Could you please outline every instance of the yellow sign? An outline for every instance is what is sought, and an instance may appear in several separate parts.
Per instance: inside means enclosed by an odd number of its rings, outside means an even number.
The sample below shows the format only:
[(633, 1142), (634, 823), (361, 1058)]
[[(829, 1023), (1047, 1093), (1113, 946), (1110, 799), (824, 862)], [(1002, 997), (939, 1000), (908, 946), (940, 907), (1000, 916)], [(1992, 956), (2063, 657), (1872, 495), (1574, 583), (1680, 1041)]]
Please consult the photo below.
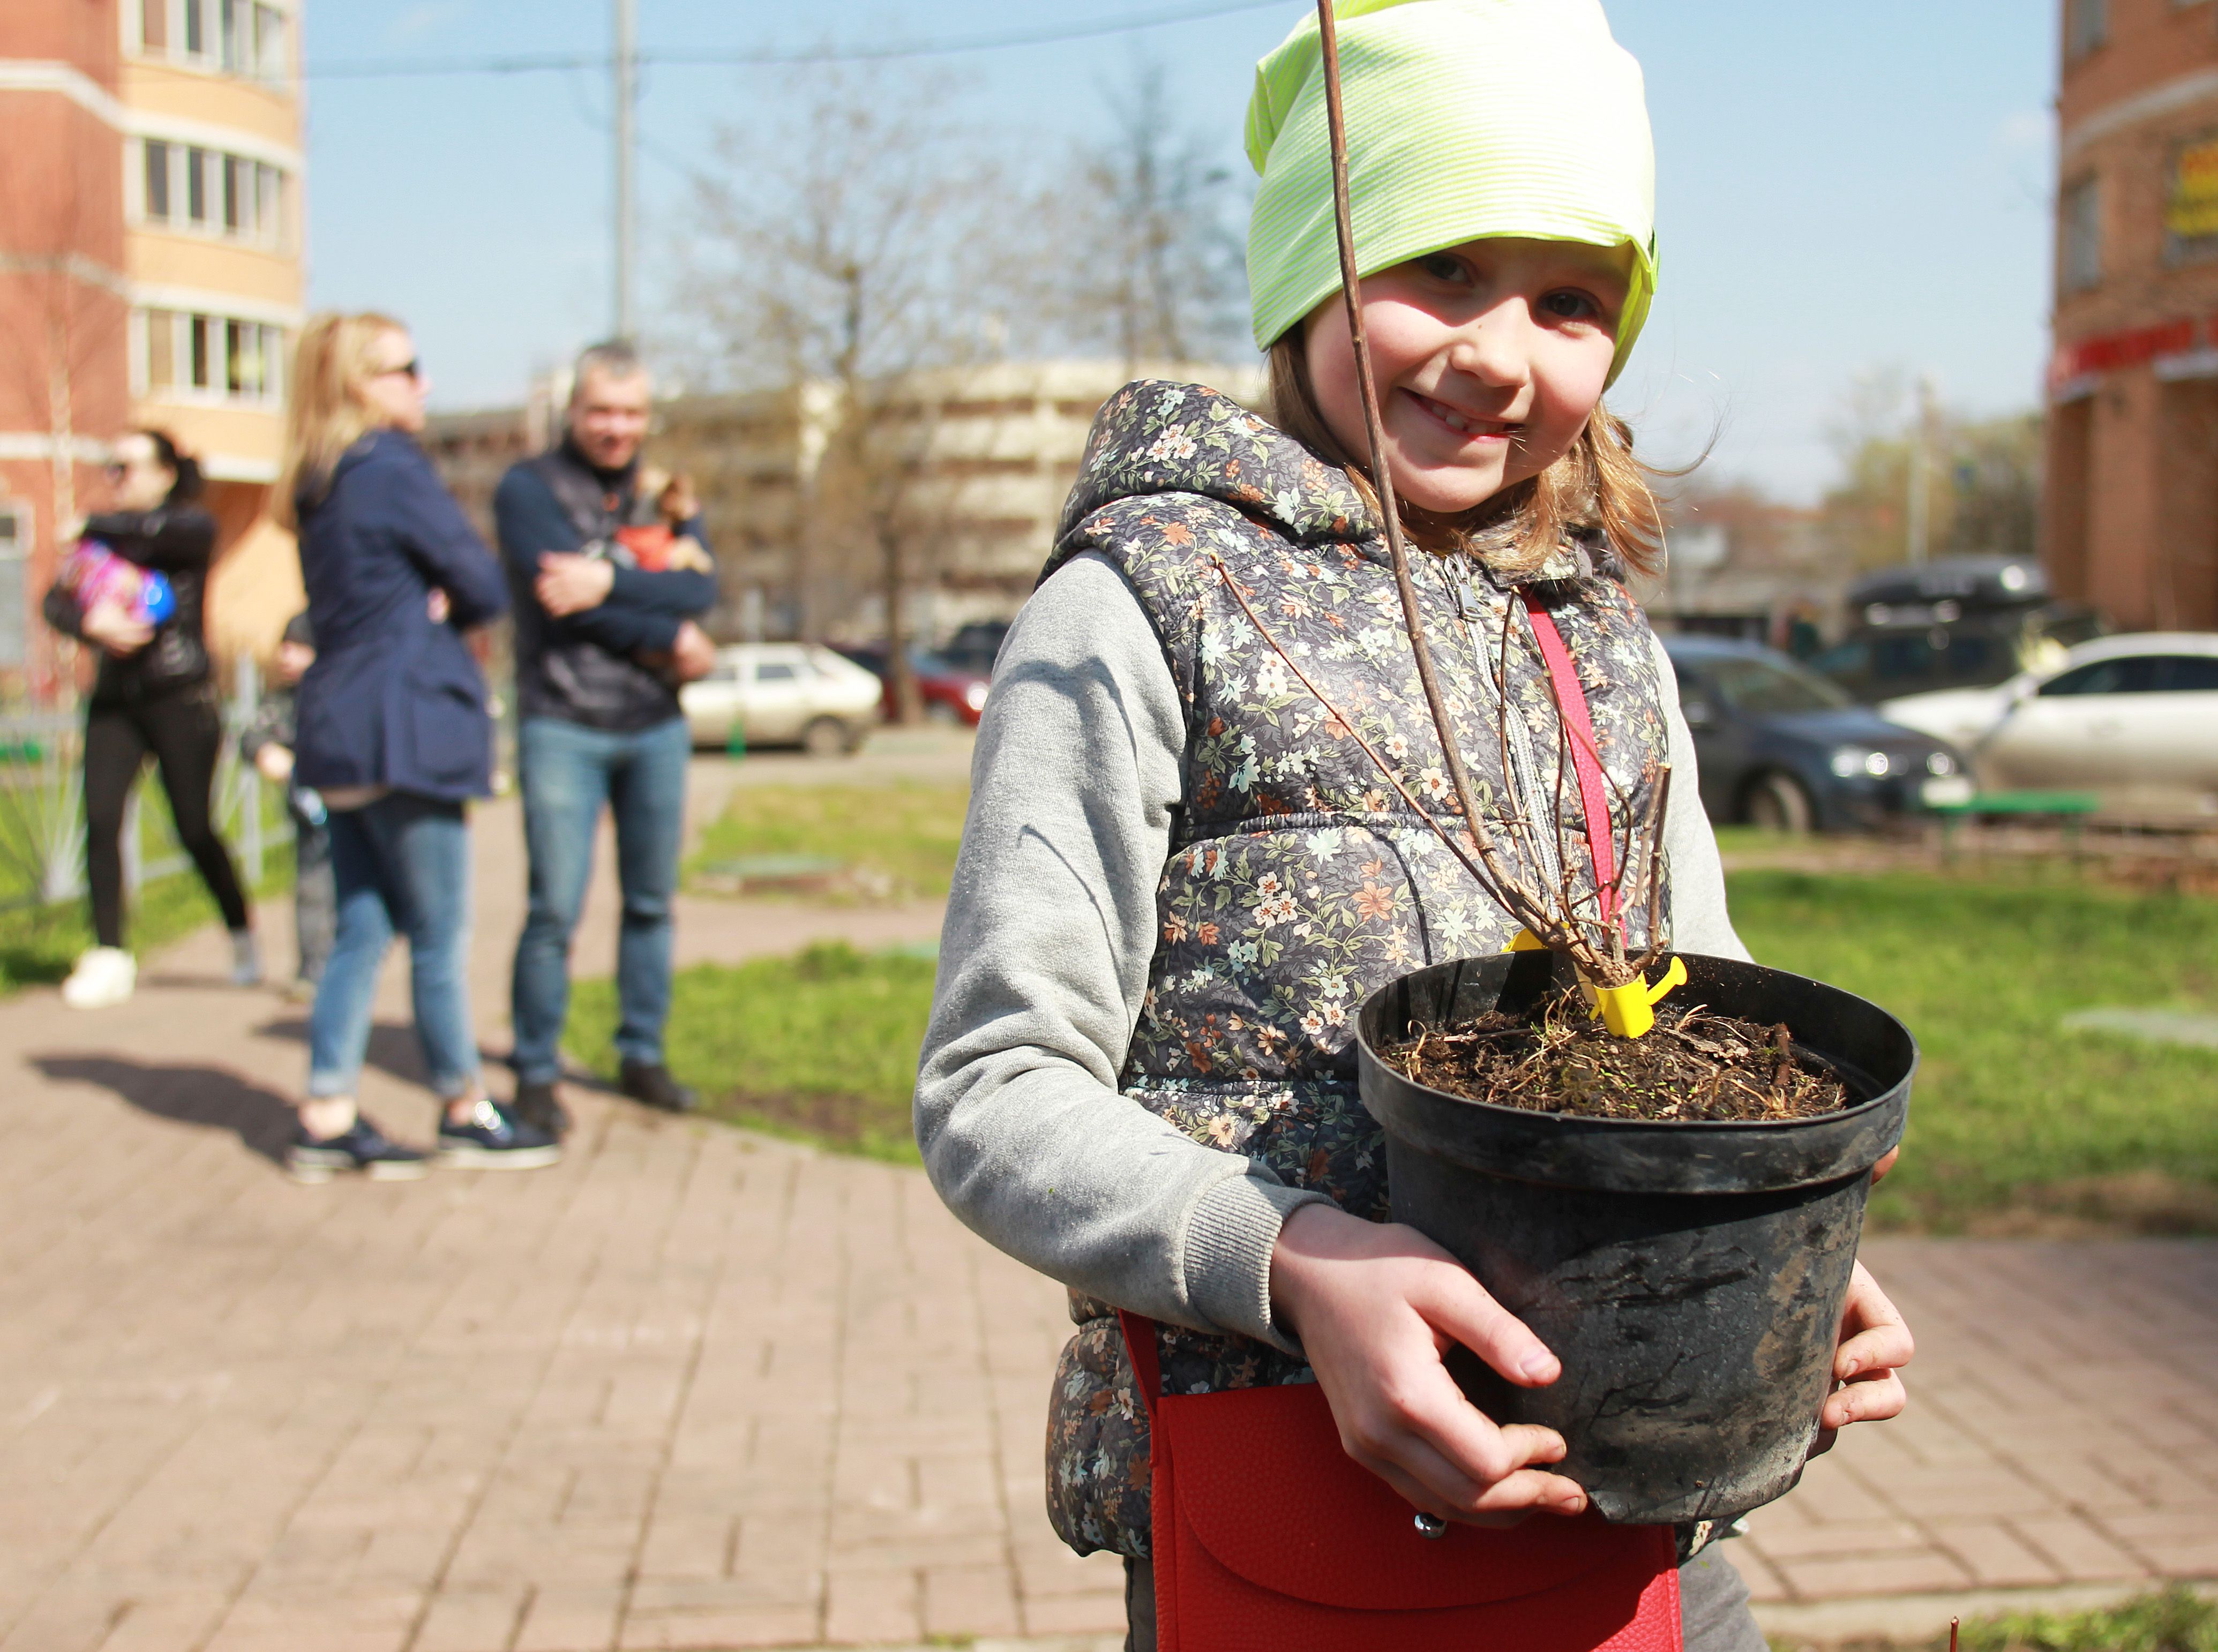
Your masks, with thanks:
[(2218, 138), (2208, 138), (2180, 149), (2175, 161), (2172, 187), (2165, 213), (2165, 226), (2170, 235), (2188, 241), (2218, 235)]

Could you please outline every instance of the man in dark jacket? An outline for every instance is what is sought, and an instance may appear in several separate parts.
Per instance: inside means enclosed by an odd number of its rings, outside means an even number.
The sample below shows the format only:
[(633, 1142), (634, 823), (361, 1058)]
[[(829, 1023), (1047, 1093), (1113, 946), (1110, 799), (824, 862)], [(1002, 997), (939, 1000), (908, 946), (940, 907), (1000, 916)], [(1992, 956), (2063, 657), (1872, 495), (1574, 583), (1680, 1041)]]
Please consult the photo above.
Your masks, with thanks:
[(560, 1043), (568, 1002), (568, 948), (591, 873), (594, 838), (604, 807), (613, 812), (623, 907), (616, 974), (621, 1014), (616, 1042), (623, 1092), (648, 1104), (682, 1112), (695, 1101), (664, 1064), (663, 1034), (670, 999), (672, 899), (680, 851), (690, 739), (677, 689), (714, 666), (714, 650), (694, 618), (713, 606), (718, 591), (697, 519), (665, 521), (662, 500), (641, 497), (639, 456), (648, 420), (651, 386), (642, 362), (627, 344), (589, 348), (578, 361), (563, 440), (550, 451), (511, 468), (494, 498), (500, 547), (515, 596), (520, 767), (530, 863), (529, 913), (513, 963), (512, 1012), (518, 1113), (536, 1126), (559, 1131), (567, 1122), (559, 1095)]

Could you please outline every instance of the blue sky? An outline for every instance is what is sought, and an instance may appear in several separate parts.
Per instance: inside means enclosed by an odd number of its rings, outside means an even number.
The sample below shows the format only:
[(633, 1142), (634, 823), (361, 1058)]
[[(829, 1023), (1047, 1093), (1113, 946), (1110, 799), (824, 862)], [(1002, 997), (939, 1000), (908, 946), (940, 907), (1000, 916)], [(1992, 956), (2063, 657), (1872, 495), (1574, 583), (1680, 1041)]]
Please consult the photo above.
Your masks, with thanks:
[[(1932, 375), (1945, 402), (1977, 412), (2030, 405), (2045, 350), (2057, 1), (1616, 0), (1608, 7), (1618, 37), (1645, 65), (1658, 147), (1663, 284), (1646, 334), (1613, 399), (1658, 461), (1689, 458), (1716, 427), (1711, 471), (1804, 500), (1821, 492), (1835, 469), (1827, 435), (1856, 377), (1880, 368)], [(606, 49), (609, 0), (309, 0), (310, 295), (315, 305), (389, 308), (412, 321), (445, 408), (517, 401), (530, 375), (605, 330), (609, 315), (607, 77), (599, 71), (388, 79), (326, 78), (318, 70), (351, 63)], [(961, 114), (1023, 155), (1045, 154), (1087, 134), (1143, 53), (1167, 65), (1186, 122), (1236, 163), (1251, 66), (1306, 9), (1299, 0), (1114, 37), (928, 59), (951, 77)], [(640, 0), (641, 45), (650, 50), (791, 48), (950, 38), (1179, 11), (1180, 0), (818, 0), (804, 8), (703, 0)], [(662, 65), (647, 70), (641, 103), (642, 305), (649, 328), (671, 325), (658, 279), (686, 232), (685, 160), (704, 154), (718, 125), (773, 109), (809, 70)]]

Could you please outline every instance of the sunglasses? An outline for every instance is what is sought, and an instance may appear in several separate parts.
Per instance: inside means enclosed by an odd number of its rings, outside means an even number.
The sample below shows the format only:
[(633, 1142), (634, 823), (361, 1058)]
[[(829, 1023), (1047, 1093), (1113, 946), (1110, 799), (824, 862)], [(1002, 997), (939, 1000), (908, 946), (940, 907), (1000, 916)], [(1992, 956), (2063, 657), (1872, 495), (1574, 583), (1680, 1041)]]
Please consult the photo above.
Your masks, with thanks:
[(419, 381), (423, 376), (421, 358), (412, 357), (407, 363), (380, 370), (375, 376), (405, 375)]

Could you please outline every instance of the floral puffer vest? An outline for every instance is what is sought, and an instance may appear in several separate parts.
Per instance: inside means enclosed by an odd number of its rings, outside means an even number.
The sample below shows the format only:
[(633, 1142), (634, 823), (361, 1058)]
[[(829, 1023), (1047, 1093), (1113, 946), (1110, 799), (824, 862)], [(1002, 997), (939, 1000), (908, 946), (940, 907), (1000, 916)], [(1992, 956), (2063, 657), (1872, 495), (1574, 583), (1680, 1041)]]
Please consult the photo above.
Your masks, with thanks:
[[(1389, 785), (1334, 713), (1352, 721), (1437, 820), (1458, 812), (1417, 677), (1385, 541), (1344, 473), (1228, 399), (1203, 387), (1143, 381), (1126, 387), (1100, 413), (1044, 579), (1075, 555), (1096, 552), (1121, 569), (1154, 626), (1186, 711), (1182, 800), (1157, 893), (1158, 935), (1148, 991), (1121, 1076), (1124, 1092), (1201, 1142), (1260, 1161), (1289, 1185), (1321, 1190), (1354, 1215), (1388, 1217), (1383, 1136), (1357, 1098), (1354, 1019), (1366, 996), (1397, 976), (1440, 961), (1506, 950), (1516, 927)], [(1522, 807), (1545, 827), (1557, 811), (1560, 725), (1518, 589), (1469, 558), (1440, 559), (1412, 550), (1413, 572), (1448, 708), (1483, 808)], [(1109, 1305), (1074, 1296), (1077, 1332), (1058, 1366), (1048, 1444), (1050, 1517), (1070, 1547), (1146, 1556), (1149, 1540), (1148, 1424)], [(1576, 660), (1614, 796), (1644, 820), (1668, 748), (1651, 633), (1606, 550), (1571, 542), (1530, 579)], [(1164, 1390), (1180, 1394), (1314, 1380), (1306, 1364), (1263, 1343), (1167, 1327), (1159, 1337)], [(1564, 775), (1564, 832), (1533, 834), (1567, 856), (1575, 889), (1593, 890), (1575, 777)], [(1493, 684), (1508, 624), (1508, 717), (1502, 718)], [(1289, 670), (1282, 648), (1332, 703), (1330, 711)], [(1645, 914), (1633, 915), (1631, 941), (1643, 943)], [(1524, 869), (1552, 887), (1554, 866)]]

